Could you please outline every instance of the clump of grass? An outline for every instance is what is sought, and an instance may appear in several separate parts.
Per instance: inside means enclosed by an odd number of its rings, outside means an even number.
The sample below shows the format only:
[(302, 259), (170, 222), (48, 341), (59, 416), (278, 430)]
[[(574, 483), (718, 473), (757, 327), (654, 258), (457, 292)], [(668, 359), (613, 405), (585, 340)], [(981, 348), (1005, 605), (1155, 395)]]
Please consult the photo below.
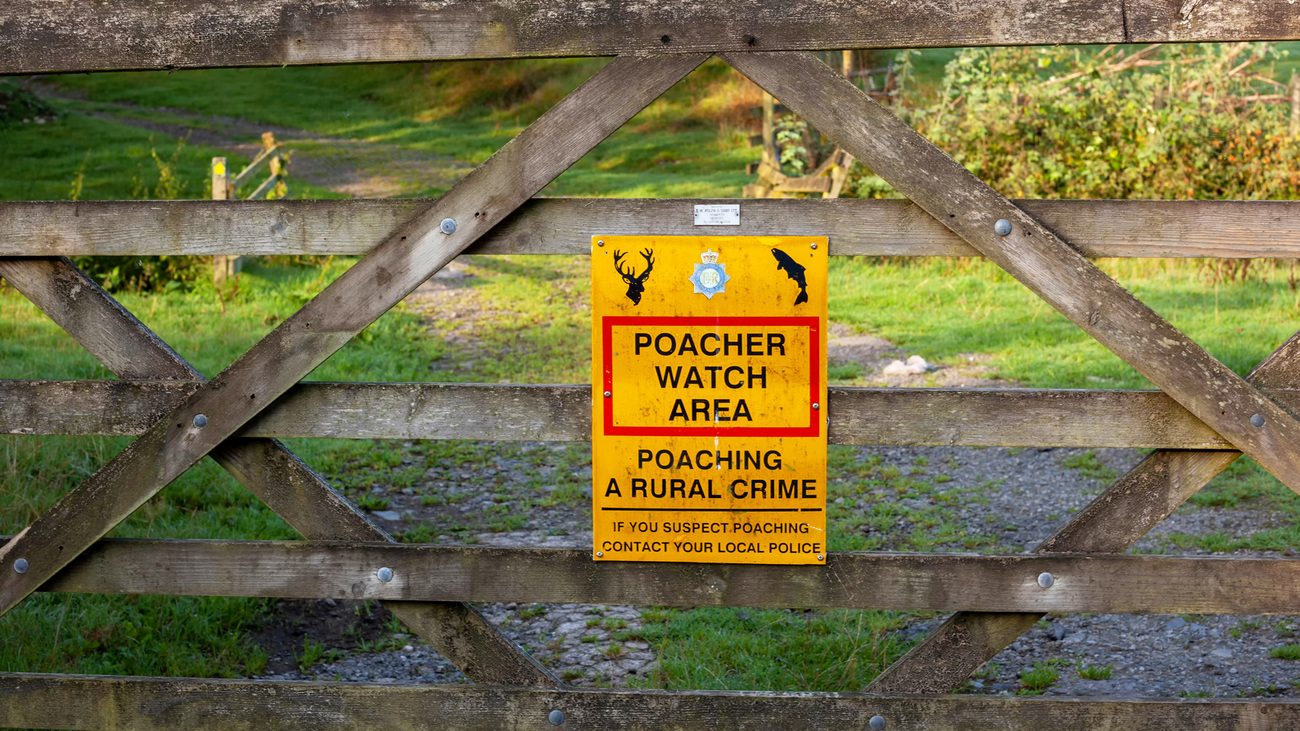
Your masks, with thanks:
[(1114, 668), (1110, 665), (1100, 665), (1084, 664), (1082, 658), (1076, 659), (1076, 668), (1081, 679), (1095, 681), (1110, 680)]
[(525, 620), (546, 615), (549, 609), (543, 604), (533, 604), (519, 611), (519, 617)]
[(990, 662), (983, 665), (971, 674), (971, 678), (979, 680), (985, 680), (990, 681), (996, 679), (1000, 668), (999, 664)]
[(1097, 480), (1106, 481), (1112, 480), (1117, 475), (1116, 471), (1104, 464), (1097, 456), (1094, 450), (1089, 450), (1084, 454), (1068, 458), (1062, 463), (1068, 468), (1077, 469), (1086, 477)]
[(1290, 660), (1300, 660), (1300, 644), (1290, 643), (1270, 649), (1269, 653), (1270, 657), (1279, 659)]
[(383, 496), (371, 494), (366, 494), (359, 497), (356, 501), (357, 506), (362, 509), (369, 511), (384, 510), (388, 508), (390, 504), (389, 498)]
[(431, 543), (433, 536), (433, 527), (427, 523), (419, 523), (410, 529), (404, 532), (402, 536), (402, 541), (408, 543)]
[(828, 378), (831, 380), (853, 380), (859, 378), (861, 374), (861, 368), (860, 364), (854, 363), (838, 365), (828, 367)]
[(295, 658), (300, 672), (305, 672), (314, 665), (322, 661), (333, 662), (342, 659), (346, 653), (336, 648), (327, 648), (323, 642), (313, 641), (308, 637), (304, 637), (304, 646), (301, 654), (295, 653)]
[(1059, 674), (1056, 668), (1049, 663), (1039, 661), (1033, 667), (1021, 671), (1020, 678), (1023, 688), (1022, 693), (1029, 694), (1040, 694), (1058, 680)]

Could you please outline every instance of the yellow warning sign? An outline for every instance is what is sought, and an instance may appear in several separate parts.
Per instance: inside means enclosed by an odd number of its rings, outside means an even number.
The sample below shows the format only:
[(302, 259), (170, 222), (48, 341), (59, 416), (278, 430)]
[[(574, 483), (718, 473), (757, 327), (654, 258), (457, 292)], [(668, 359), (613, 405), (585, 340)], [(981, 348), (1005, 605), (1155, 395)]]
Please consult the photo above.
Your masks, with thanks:
[(593, 378), (593, 554), (596, 559), (738, 563), (823, 563), (826, 551), (826, 409), (827, 239), (823, 237), (737, 237), (599, 236), (592, 239)]

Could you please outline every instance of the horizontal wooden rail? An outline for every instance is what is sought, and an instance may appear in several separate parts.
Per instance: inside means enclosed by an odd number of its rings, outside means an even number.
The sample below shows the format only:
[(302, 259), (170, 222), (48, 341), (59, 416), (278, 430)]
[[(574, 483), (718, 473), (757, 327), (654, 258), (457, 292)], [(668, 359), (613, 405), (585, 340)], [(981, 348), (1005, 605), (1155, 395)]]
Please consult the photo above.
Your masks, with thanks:
[[(209, 201), (0, 202), (0, 256), (363, 254), (432, 203), (426, 200), (283, 200), (238, 202)], [(980, 256), (979, 252), (910, 201), (861, 199), (811, 200), (789, 199), (533, 199), (467, 250), (471, 254), (589, 254), (592, 235), (829, 235), (833, 255)], [(1300, 201), (1021, 200), (1015, 202), (1090, 257), (1163, 257), (1300, 258)], [(693, 207), (699, 203), (739, 205), (740, 226), (694, 226)]]
[[(1162, 392), (1129, 390), (951, 389), (842, 388), (830, 388), (830, 443), (840, 444), (1158, 448), (1208, 450), (1232, 449), (1231, 445)], [(408, 383), (305, 383), (299, 384), (247, 425), (240, 436), (273, 437), (583, 441), (590, 440), (590, 385), (495, 385)], [(193, 382), (84, 380), (68, 381), (0, 380), (0, 433), (136, 436), (199, 387)], [(1300, 390), (1265, 390), (1271, 399), (1300, 412)]]
[(1286, 3), (1269, 0), (1210, 0), (1193, 4), (1170, 0), (900, 0), (886, 4), (819, 0), (794, 7), (778, 2), (717, 3), (706, 0), (653, 0), (632, 4), (592, 4), (574, 0), (370, 0), (342, 3), (325, 0), (239, 0), (217, 3), (206, 0), (154, 0), (148, 4), (35, 0), (8, 0), (0, 6), (0, 36), (7, 51), (0, 57), (0, 74), (238, 66), (269, 66), (465, 58), (571, 56), (722, 51), (1005, 45), (1090, 44), (1194, 41), (1288, 40), (1300, 38), (1300, 19)]
[(393, 685), (0, 673), (0, 726), (147, 731), (256, 729), (270, 731), (350, 731), (361, 728), (550, 731), (561, 729), (660, 729), (820, 731), (827, 728), (864, 729), (878, 715), (887, 729), (941, 731), (996, 729), (1003, 731), (1092, 731), (1096, 729), (1142, 729), (1146, 731), (1220, 731), (1224, 729), (1291, 731), (1300, 726), (1300, 701), (1289, 699), (1104, 700), (1095, 697), (1010, 698), (973, 695), (887, 695), (716, 691), (538, 690), (475, 685)]
[[(588, 603), (649, 606), (717, 606), (783, 608), (835, 608), (939, 611), (1272, 614), (1293, 613), (1300, 604), (1300, 560), (1272, 558), (1194, 558), (1161, 556), (1029, 554), (1007, 556), (946, 554), (831, 553), (825, 566), (594, 562), (590, 550), (518, 549), (404, 544), (104, 539), (45, 584), (41, 590), (84, 593), (491, 602)], [(712, 541), (715, 546), (734, 544), (766, 551), (774, 543), (822, 540), (799, 533), (733, 534), (727, 520), (701, 524), (684, 523), (691, 532), (664, 532), (674, 522), (663, 522), (657, 535), (627, 535), (628, 540)], [(376, 574), (382, 566), (392, 570), (392, 580), (383, 583)], [(1042, 588), (1038, 579), (1045, 572), (1055, 577), (1051, 588)]]

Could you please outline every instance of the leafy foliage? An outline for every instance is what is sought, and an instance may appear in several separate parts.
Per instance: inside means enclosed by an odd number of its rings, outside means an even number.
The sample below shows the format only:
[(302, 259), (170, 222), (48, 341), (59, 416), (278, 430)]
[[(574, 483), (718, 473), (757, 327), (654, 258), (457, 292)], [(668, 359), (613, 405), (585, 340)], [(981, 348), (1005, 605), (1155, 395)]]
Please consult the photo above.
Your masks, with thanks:
[[(1289, 104), (1283, 104), (1285, 87), (1260, 72), (1279, 55), (1270, 44), (1153, 45), (1136, 51), (1112, 45), (1097, 53), (1077, 48), (986, 48), (962, 50), (947, 66), (940, 91), (930, 98), (909, 97), (900, 111), (914, 127), (999, 191), (1011, 197), (1078, 198), (1214, 199), (1218, 198), (1293, 199), (1300, 193), (1300, 144), (1288, 133)], [(898, 195), (867, 171), (852, 188), (861, 197), (891, 197)]]
[(57, 112), (39, 97), (20, 87), (10, 82), (0, 82), (0, 127), (10, 124), (18, 124), (31, 122), (37, 119), (52, 119), (57, 117)]

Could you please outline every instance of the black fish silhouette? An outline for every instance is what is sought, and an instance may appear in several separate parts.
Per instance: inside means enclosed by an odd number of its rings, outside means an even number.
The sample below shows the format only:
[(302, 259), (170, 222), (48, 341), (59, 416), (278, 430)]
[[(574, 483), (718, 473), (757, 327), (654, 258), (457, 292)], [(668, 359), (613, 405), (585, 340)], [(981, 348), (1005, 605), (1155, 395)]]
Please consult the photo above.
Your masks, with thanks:
[(770, 249), (778, 264), (776, 269), (785, 271), (788, 277), (796, 282), (801, 290), (794, 302), (795, 306), (808, 301), (807, 288), (805, 276), (805, 267), (797, 263), (786, 253), (776, 248)]

